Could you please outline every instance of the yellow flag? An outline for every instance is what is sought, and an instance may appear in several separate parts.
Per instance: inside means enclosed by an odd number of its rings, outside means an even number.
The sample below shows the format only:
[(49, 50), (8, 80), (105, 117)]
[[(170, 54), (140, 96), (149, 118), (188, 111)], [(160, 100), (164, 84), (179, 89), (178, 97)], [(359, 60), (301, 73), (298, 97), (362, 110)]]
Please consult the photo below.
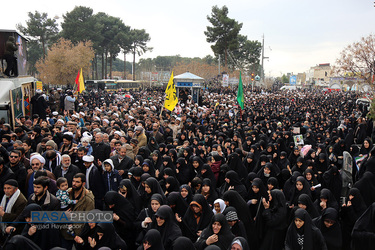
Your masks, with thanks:
[(85, 90), (84, 81), (82, 72), (82, 68), (81, 67), (78, 83), (79, 81), (79, 83), (78, 87), (79, 85), (78, 91), (81, 93)]
[(168, 83), (167, 87), (165, 91), (166, 96), (165, 98), (164, 107), (169, 110), (172, 111), (173, 111), (178, 102), (175, 85), (173, 81), (173, 71), (172, 73)]

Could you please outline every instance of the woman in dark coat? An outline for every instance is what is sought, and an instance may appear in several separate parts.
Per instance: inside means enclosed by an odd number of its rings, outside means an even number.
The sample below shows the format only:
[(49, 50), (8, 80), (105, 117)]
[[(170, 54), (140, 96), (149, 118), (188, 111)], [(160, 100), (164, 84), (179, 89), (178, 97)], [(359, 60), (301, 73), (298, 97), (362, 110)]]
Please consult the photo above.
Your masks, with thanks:
[(143, 244), (140, 246), (139, 246), (137, 250), (164, 250), (164, 248), (159, 231), (155, 229), (150, 229), (146, 234), (143, 239)]
[(362, 215), (356, 222), (353, 228), (352, 235), (353, 250), (368, 249), (372, 249), (375, 245), (375, 202), (370, 206), (369, 206), (365, 212)]
[(237, 250), (237, 249), (242, 250), (250, 250), (249, 244), (248, 243), (246, 239), (242, 237), (235, 237), (232, 241), (232, 242), (229, 248), (227, 249), (229, 250), (233, 249), (233, 248)]
[(158, 170), (160, 170), (162, 163), (162, 157), (160, 152), (158, 151), (160, 150), (154, 150), (151, 154), (150, 156), (155, 169)]
[(196, 243), (194, 244), (197, 250), (204, 250), (207, 246), (212, 245), (216, 245), (222, 250), (227, 250), (231, 243), (234, 237), (230, 230), (227, 220), (223, 214), (217, 214), (212, 217), (211, 222), (202, 232)]
[(190, 166), (192, 165), (187, 164), (185, 158), (180, 157), (180, 158), (177, 159), (176, 168), (176, 176), (180, 184), (186, 184), (190, 182), (194, 176), (192, 167)]
[(212, 209), (209, 206), (206, 200), (203, 195), (199, 194), (195, 194), (192, 201), (189, 205), (189, 207), (186, 212), (183, 218), (178, 218), (177, 220), (180, 224), (181, 230), (182, 228), (183, 235), (189, 238), (194, 242), (200, 235), (204, 228), (208, 226), (213, 215)]
[(290, 225), (287, 231), (285, 243), (285, 250), (328, 250), (323, 236), (319, 229), (314, 226), (310, 217), (307, 211), (302, 209), (297, 209), (295, 213), (295, 219)]
[(162, 205), (157, 211), (155, 214), (154, 218), (150, 226), (151, 229), (155, 229), (159, 231), (160, 233), (164, 248), (168, 250), (172, 249), (172, 246), (175, 239), (182, 235), (181, 230), (177, 224), (172, 209), (167, 205)]
[(342, 228), (343, 234), (343, 249), (349, 250), (351, 245), (351, 234), (355, 223), (362, 214), (366, 211), (367, 207), (364, 201), (360, 192), (357, 188), (351, 188), (349, 191), (348, 200), (347, 204), (343, 204), (340, 211)]
[(306, 194), (311, 198), (312, 198), (310, 188), (310, 186), (306, 179), (302, 176), (297, 177), (297, 178), (295, 187), (293, 188), (291, 192), (290, 199), (288, 202), (289, 206), (298, 206), (298, 199), (301, 194)]
[(319, 184), (319, 183), (315, 175), (313, 170), (309, 168), (307, 168), (304, 173), (304, 176), (307, 181), (309, 184), (311, 192), (311, 195), (313, 200), (317, 199), (320, 195), (320, 191), (322, 189), (318, 187), (316, 188), (313, 187)]
[(181, 217), (186, 213), (186, 211), (188, 208), (189, 207), (187, 203), (182, 197), (180, 193), (181, 192), (170, 192), (167, 198), (167, 204), (172, 208), (173, 212), (173, 214), (177, 214), (180, 218)]
[(217, 181), (215, 176), (211, 169), (211, 167), (207, 164), (203, 164), (201, 169), (200, 174), (196, 175), (199, 177), (203, 180), (205, 178), (209, 178), (211, 180), (211, 184), (214, 189), (216, 189), (217, 185)]
[(126, 243), (130, 248), (134, 248), (135, 244), (134, 239), (135, 239), (134, 228), (134, 221), (136, 214), (133, 205), (124, 197), (118, 193), (114, 191), (109, 191), (105, 194), (104, 199), (105, 203), (109, 209), (113, 211), (113, 224), (116, 231), (119, 235)]
[(296, 184), (297, 177), (301, 176), (301, 173), (297, 171), (295, 171), (289, 179), (285, 182), (283, 190), (285, 196), (288, 201), (291, 199), (292, 190), (293, 190)]
[(136, 242), (137, 244), (141, 244), (143, 238), (146, 232), (149, 225), (152, 221), (156, 212), (159, 208), (160, 206), (165, 204), (163, 198), (160, 194), (156, 193), (157, 194), (153, 194), (147, 207), (142, 210), (141, 211), (138, 216), (134, 223), (137, 235)]
[(338, 221), (338, 213), (335, 209), (331, 208), (327, 208), (322, 214), (320, 217), (314, 219), (313, 222), (318, 229), (320, 229), (321, 232), (325, 240), (327, 247), (328, 250), (340, 250), (342, 247), (342, 233), (340, 224)]
[(271, 250), (277, 250), (282, 249), (284, 243), (287, 224), (286, 215), (287, 217), (287, 210), (285, 197), (281, 190), (276, 189), (271, 191), (270, 192), (269, 200), (268, 203), (264, 197), (263, 201), (263, 205), (265, 209), (262, 214), (262, 221), (264, 225), (265, 231), (260, 249)]
[(94, 249), (98, 249), (108, 247), (106, 248), (115, 249), (127, 249), (127, 246), (124, 240), (116, 233), (114, 225), (110, 223), (98, 223), (97, 228), (97, 234), (94, 240), (92, 238), (90, 243), (90, 238), (89, 236), (89, 240), (90, 246)]
[[(181, 196), (187, 204), (190, 204), (191, 200), (192, 202), (193, 197), (193, 193), (190, 186), (186, 184), (184, 184), (180, 186), (180, 191), (179, 189)], [(183, 216), (182, 214), (181, 216)]]
[(240, 236), (246, 239), (247, 239), (247, 234), (244, 223), (238, 218), (237, 211), (234, 207), (228, 206), (230, 207), (226, 207), (223, 213), (225, 216), (227, 220), (230, 227), (232, 233), (235, 237)]
[(254, 169), (256, 165), (255, 157), (254, 153), (250, 152), (249, 152), (243, 162), (243, 164), (247, 170), (248, 173), (253, 172)]
[(225, 182), (220, 188), (220, 194), (223, 194), (230, 189), (237, 191), (245, 200), (247, 196), (247, 191), (245, 187), (240, 180), (240, 179), (238, 175), (235, 171), (231, 170), (227, 172), (225, 176)]
[[(31, 223), (31, 212), (36, 211), (42, 211), (41, 207), (35, 203), (30, 203), (32, 204), (27, 205), (22, 212), (15, 221), (22, 222), (27, 222), (24, 227), (21, 235), (31, 240), (42, 249), (49, 249), (60, 245), (60, 235), (59, 230), (53, 227), (47, 229), (43, 228), (39, 229), (38, 227), (42, 225), (41, 223)], [(29, 230), (32, 226), (36, 227), (35, 233), (30, 235)], [(11, 226), (15, 227), (14, 225)]]
[(205, 198), (210, 207), (212, 208), (213, 206), (214, 201), (218, 198), (218, 195), (215, 189), (212, 184), (211, 180), (208, 178), (204, 178), (206, 179), (203, 179), (201, 187), (201, 193)]
[(174, 241), (173, 246), (173, 250), (196, 250), (195, 246), (194, 245), (189, 238), (188, 238), (184, 236), (180, 236)]
[(321, 190), (320, 199), (316, 200), (314, 203), (315, 206), (318, 212), (321, 214), (326, 208), (331, 207), (337, 210), (337, 211), (339, 210), (339, 206), (337, 201), (330, 190), (325, 188)]
[(342, 178), (337, 166), (333, 165), (334, 166), (330, 166), (328, 170), (323, 174), (323, 182), (322, 184), (324, 188), (328, 188), (332, 193), (337, 201), (341, 200), (340, 199), (342, 187)]
[(254, 221), (251, 215), (247, 205), (245, 201), (239, 193), (233, 190), (229, 190), (224, 193), (223, 198), (227, 206), (231, 206), (235, 208), (237, 210), (238, 218), (245, 223), (245, 226), (247, 234), (248, 240), (251, 241), (254, 239), (253, 231), (254, 225)]
[(245, 178), (246, 178), (247, 174), (248, 174), (246, 169), (242, 162), (241, 158), (240, 157), (237, 153), (233, 153), (228, 156), (228, 163), (230, 170), (234, 170), (240, 177)]
[(119, 185), (119, 193), (123, 196), (131, 203), (135, 210), (135, 214), (138, 215), (142, 207), (141, 206), (141, 197), (135, 188), (132, 183), (129, 179), (122, 179)]
[(259, 178), (255, 178), (253, 181), (251, 188), (249, 191), (248, 200), (247, 205), (248, 205), (251, 216), (251, 218), (255, 218), (256, 215), (262, 202), (262, 198), (264, 198), (268, 199), (267, 189), (265, 187), (263, 183)]
[[(301, 208), (307, 211), (312, 219), (313, 219), (320, 216), (320, 214), (316, 209), (316, 208), (313, 203), (311, 198), (306, 194), (301, 194), (298, 199), (298, 208)], [(294, 213), (293, 214), (294, 216)]]
[(179, 191), (180, 184), (179, 183), (177, 179), (173, 176), (168, 176), (165, 180), (165, 192), (166, 198), (172, 192)]
[(363, 142), (361, 147), (360, 150), (360, 154), (363, 155), (368, 155), (371, 151), (373, 147), (373, 143), (371, 139), (367, 137)]
[(367, 207), (371, 205), (374, 201), (375, 203), (375, 174), (369, 171), (366, 171), (363, 175), (361, 179), (357, 181), (354, 185), (360, 192)]
[(158, 193), (163, 197), (163, 204), (167, 203), (166, 202), (166, 198), (164, 194), (164, 192), (160, 186), (159, 182), (154, 178), (152, 177), (150, 177), (145, 181), (144, 188), (145, 191), (142, 197), (144, 204), (145, 207), (148, 203), (149, 204), (151, 197), (153, 194)]

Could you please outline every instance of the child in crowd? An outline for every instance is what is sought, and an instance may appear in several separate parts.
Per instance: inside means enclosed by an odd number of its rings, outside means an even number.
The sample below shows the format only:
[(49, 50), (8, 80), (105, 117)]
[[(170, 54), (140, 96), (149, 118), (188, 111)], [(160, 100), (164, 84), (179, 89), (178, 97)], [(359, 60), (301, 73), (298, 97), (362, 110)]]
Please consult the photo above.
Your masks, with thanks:
[(64, 211), (68, 210), (71, 207), (68, 205), (72, 205), (77, 203), (79, 201), (75, 200), (71, 200), (69, 197), (69, 194), (67, 190), (68, 188), (68, 183), (67, 179), (63, 177), (59, 177), (56, 182), (58, 189), (57, 193), (56, 191), (56, 196), (59, 201), (60, 201), (61, 205), (61, 209)]
[(93, 149), (91, 145), (90, 144), (90, 138), (88, 137), (82, 137), (81, 142), (77, 147), (77, 148), (84, 147), (87, 149), (87, 155), (92, 155)]
[(103, 174), (103, 178), (105, 186), (106, 192), (111, 191), (116, 191), (117, 193), (119, 186), (119, 184), (122, 179), (121, 175), (119, 174), (118, 170), (114, 169), (113, 161), (110, 159), (108, 159), (103, 162), (103, 169), (104, 173)]

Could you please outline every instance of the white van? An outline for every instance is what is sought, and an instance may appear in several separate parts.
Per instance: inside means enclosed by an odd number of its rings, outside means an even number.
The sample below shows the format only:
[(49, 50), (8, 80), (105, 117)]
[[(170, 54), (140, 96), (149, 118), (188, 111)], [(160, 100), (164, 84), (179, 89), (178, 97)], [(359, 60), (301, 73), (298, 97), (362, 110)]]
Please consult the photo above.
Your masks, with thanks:
[(297, 87), (295, 86), (283, 86), (279, 89), (283, 91), (293, 90), (297, 90)]

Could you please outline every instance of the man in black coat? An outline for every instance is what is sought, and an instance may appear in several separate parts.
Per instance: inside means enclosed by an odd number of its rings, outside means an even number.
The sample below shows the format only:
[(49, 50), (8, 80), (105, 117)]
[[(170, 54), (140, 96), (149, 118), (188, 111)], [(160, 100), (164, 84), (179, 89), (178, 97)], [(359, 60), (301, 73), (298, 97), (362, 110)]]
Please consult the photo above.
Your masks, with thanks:
[(61, 156), (61, 166), (57, 166), (53, 172), (54, 176), (55, 174), (56, 179), (60, 177), (64, 177), (67, 179), (69, 188), (70, 187), (72, 187), (72, 183), (74, 175), (81, 172), (79, 168), (71, 163), (71, 159), (69, 155), (65, 154)]
[(9, 167), (5, 166), (5, 164), (4, 159), (0, 157), (0, 197), (3, 197), (4, 193), (3, 188), (4, 188), (4, 184), (7, 180), (12, 179), (16, 179), (16, 177), (12, 170)]
[(124, 178), (126, 178), (128, 173), (128, 170), (133, 166), (134, 162), (130, 157), (126, 156), (126, 152), (127, 152), (126, 146), (121, 146), (119, 149), (118, 154), (110, 158), (113, 162), (115, 169), (117, 169), (118, 170), (120, 175)]
[(9, 168), (14, 174), (16, 178), (15, 179), (17, 182), (20, 190), (23, 194), (27, 194), (25, 192), (25, 185), (27, 174), (26, 169), (24, 165), (21, 161), (21, 152), (18, 150), (13, 150), (12, 152), (11, 150), (9, 157), (9, 162), (4, 166), (9, 167)]
[(93, 194), (95, 198), (95, 208), (98, 209), (102, 210), (103, 208), (103, 199), (105, 194), (105, 190), (104, 183), (101, 172), (94, 164), (94, 157), (90, 155), (85, 155), (83, 158), (84, 163), (86, 168), (86, 188), (90, 190)]
[(34, 114), (38, 114), (41, 119), (45, 120), (46, 118), (46, 110), (48, 107), (48, 105), (43, 95), (42, 96), (43, 91), (38, 89), (36, 91), (36, 95), (34, 95), (31, 99), (32, 109), (32, 113)]
[(109, 145), (105, 144), (103, 141), (103, 134), (99, 132), (95, 134), (95, 143), (93, 146), (93, 155), (95, 159), (95, 160), (101, 167), (101, 163), (105, 160), (110, 158), (111, 149)]

